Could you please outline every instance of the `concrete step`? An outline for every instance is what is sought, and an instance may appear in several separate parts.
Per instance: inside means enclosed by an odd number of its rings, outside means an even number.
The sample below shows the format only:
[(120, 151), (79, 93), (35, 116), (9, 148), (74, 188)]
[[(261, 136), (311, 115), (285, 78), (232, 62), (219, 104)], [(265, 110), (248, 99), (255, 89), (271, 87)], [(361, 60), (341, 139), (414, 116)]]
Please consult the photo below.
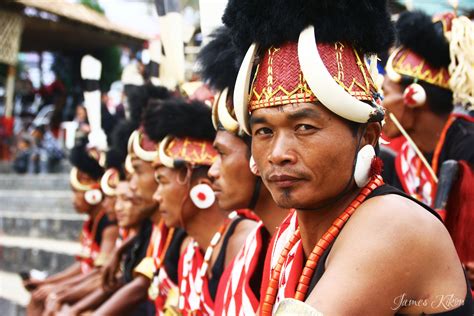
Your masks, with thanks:
[(71, 191), (67, 190), (49, 190), (45, 191), (37, 190), (10, 190), (0, 189), (0, 211), (36, 212), (63, 213), (74, 213), (73, 202), (73, 195)]
[(77, 241), (80, 233), (83, 222), (87, 217), (79, 214), (70, 214), (42, 212), (29, 212), (7, 211), (2, 211), (0, 214), (0, 234), (12, 236), (19, 236), (41, 238), (53, 237), (59, 240), (64, 240)]
[(25, 306), (29, 303), (30, 296), (29, 292), (24, 289), (21, 278), (15, 273), (11, 273), (3, 271), (0, 271), (0, 311), (1, 315), (6, 316), (18, 316), (25, 315)]
[(80, 246), (78, 242), (66, 241), (61, 241), (52, 239), (24, 237), (2, 236), (0, 239), (0, 271), (17, 273), (34, 269), (47, 272), (51, 274), (61, 271), (70, 266), (75, 261), (74, 256), (80, 252)]
[(29, 175), (5, 174), (0, 174), (0, 190), (69, 190), (69, 174), (51, 174)]
[[(0, 315), (5, 316), (22, 316), (26, 315), (26, 310), (25, 306), (20, 305), (12, 301), (6, 299), (0, 298), (0, 310), (2, 314)], [(1, 279), (0, 282), (2, 282)]]

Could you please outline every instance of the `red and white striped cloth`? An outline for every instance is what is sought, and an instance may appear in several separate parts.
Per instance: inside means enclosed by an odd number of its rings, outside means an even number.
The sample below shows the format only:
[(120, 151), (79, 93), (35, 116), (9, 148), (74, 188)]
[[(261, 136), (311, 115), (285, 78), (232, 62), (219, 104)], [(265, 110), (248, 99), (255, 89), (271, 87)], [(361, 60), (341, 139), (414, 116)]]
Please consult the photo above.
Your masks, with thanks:
[[(277, 263), (282, 251), (298, 227), (298, 223), (296, 211), (292, 209), (289, 214), (282, 223), (273, 238), (271, 242), (267, 253), (262, 281), (261, 298), (265, 296), (271, 275), (272, 272)], [(303, 267), (303, 253), (301, 243), (297, 242), (291, 251), (282, 269), (277, 296), (274, 307), (274, 312), (276, 307), (283, 298), (289, 297), (293, 298), (296, 290), (296, 286)], [(296, 252), (299, 250), (301, 256), (296, 262), (294, 261)], [(264, 301), (261, 299), (261, 303)]]
[(258, 266), (261, 256), (261, 252), (266, 252), (268, 245), (263, 243), (263, 234), (267, 231), (262, 222), (259, 222), (256, 228), (249, 234), (244, 245), (230, 265), (226, 268), (220, 281), (215, 300), (215, 314), (224, 316), (249, 315), (256, 315), (259, 304), (259, 300), (251, 288), (250, 283)]
[[(188, 245), (185, 251), (180, 258), (178, 270), (178, 279), (180, 294), (178, 305), (180, 312), (184, 315), (191, 315), (195, 316), (206, 315), (214, 315), (214, 302), (209, 292), (208, 283), (207, 271), (200, 271), (204, 261), (204, 257), (197, 243), (192, 240)], [(198, 288), (203, 289), (199, 295)]]
[(396, 158), (395, 163), (396, 171), (399, 179), (405, 192), (411, 196), (416, 198), (429, 206), (431, 206), (433, 202), (432, 195), (433, 190), (436, 190), (434, 182), (431, 179), (431, 175), (416, 153), (406, 140), (402, 145), (400, 151)]

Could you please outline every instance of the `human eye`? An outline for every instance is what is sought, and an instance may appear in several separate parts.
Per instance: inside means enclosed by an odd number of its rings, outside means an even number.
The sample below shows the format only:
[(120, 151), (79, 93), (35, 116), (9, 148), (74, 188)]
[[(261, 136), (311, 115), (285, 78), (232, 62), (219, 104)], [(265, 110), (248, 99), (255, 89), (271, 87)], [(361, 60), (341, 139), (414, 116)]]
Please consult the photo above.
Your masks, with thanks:
[(315, 132), (318, 128), (312, 125), (308, 124), (298, 124), (297, 126), (296, 124), (295, 130), (296, 132), (305, 133)]
[(257, 136), (267, 136), (272, 135), (273, 131), (270, 128), (266, 127), (256, 128), (254, 135)]

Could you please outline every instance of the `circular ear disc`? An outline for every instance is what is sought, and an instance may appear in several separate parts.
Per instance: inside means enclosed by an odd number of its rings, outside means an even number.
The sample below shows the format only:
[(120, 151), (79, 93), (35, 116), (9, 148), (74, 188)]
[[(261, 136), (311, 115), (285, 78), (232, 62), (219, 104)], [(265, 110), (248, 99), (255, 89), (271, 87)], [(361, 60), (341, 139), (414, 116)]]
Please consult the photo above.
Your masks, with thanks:
[(100, 203), (102, 201), (103, 197), (103, 193), (98, 189), (91, 189), (93, 190), (89, 190), (84, 193), (84, 198), (86, 202), (90, 205), (96, 205)]
[(426, 101), (426, 92), (422, 86), (420, 84), (416, 83), (412, 83), (405, 89), (403, 94), (404, 102), (407, 105), (411, 107), (415, 107), (422, 106)]
[(357, 159), (354, 172), (354, 179), (358, 187), (361, 188), (365, 186), (369, 182), (370, 170), (373, 158), (376, 156), (374, 148), (372, 145), (366, 145), (360, 149), (357, 155)]
[(206, 184), (199, 184), (195, 186), (190, 190), (190, 197), (192, 201), (195, 205), (197, 207), (200, 209), (206, 209), (213, 205), (215, 201), (215, 196), (214, 192), (210, 186)]

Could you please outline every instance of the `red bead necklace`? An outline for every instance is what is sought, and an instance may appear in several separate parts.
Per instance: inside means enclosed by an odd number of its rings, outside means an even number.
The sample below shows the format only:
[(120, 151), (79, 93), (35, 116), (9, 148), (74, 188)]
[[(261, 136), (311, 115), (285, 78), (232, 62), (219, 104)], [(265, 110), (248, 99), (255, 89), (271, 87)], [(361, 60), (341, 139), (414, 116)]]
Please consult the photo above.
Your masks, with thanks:
[[(305, 299), (310, 283), (312, 277), (319, 261), (324, 252), (339, 234), (343, 227), (350, 217), (372, 191), (383, 184), (383, 180), (380, 176), (376, 176), (363, 188), (359, 194), (343, 212), (339, 217), (335, 219), (331, 226), (322, 237), (315, 246), (307, 260), (304, 268), (299, 280), (294, 298), (301, 301)], [(261, 315), (271, 315), (277, 296), (281, 271), (290, 251), (301, 237), (299, 227), (294, 233), (282, 251), (275, 267), (272, 271), (271, 277), (261, 309)]]

